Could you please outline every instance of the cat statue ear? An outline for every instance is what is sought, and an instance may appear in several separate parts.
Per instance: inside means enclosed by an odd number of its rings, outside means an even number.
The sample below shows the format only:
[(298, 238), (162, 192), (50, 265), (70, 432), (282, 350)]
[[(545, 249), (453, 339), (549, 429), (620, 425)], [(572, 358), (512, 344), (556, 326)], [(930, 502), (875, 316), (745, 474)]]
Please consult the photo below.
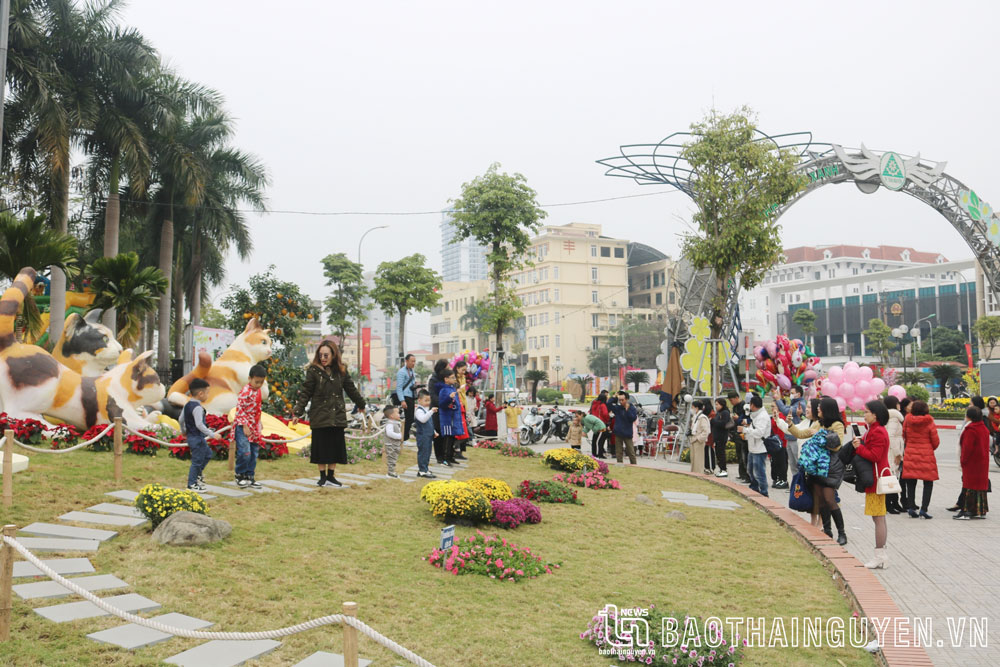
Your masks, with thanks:
[(93, 309), (88, 312), (84, 317), (84, 321), (92, 325), (100, 324), (101, 317), (103, 313), (103, 309)]
[(133, 348), (127, 348), (122, 351), (119, 356), (117, 362), (118, 365), (132, 362), (133, 356)]

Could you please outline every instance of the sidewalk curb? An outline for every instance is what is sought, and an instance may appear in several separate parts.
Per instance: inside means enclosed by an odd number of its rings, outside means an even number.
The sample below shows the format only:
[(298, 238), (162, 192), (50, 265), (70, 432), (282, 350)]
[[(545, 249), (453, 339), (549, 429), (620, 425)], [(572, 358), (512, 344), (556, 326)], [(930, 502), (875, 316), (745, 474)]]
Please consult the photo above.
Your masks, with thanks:
[[(802, 514), (780, 504), (771, 499), (749, 491), (748, 487), (724, 478), (709, 477), (702, 474), (680, 470), (660, 469), (667, 473), (678, 474), (710, 482), (733, 491), (757, 506), (783, 525), (811, 549), (823, 563), (832, 567), (839, 575), (837, 582), (855, 612), (862, 616), (878, 618), (894, 617), (909, 618), (903, 615), (880, 581), (857, 559), (820, 530), (804, 520)], [(922, 646), (896, 645), (903, 642), (912, 643), (912, 637), (909, 626), (902, 628), (901, 642), (897, 642), (895, 623), (890, 623), (886, 629), (883, 648), (876, 654), (876, 660), (887, 667), (915, 667), (934, 665)]]

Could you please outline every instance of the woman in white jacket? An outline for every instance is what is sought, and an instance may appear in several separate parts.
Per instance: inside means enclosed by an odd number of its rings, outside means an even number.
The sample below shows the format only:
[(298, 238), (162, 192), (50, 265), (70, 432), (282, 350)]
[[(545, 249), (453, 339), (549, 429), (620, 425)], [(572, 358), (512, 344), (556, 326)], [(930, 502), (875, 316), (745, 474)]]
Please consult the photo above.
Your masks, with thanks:
[[(888, 396), (882, 401), (888, 410), (889, 420), (885, 427), (889, 438), (889, 447), (888, 458), (890, 465), (895, 471), (897, 475), (901, 475), (901, 465), (904, 451), (903, 424), (904, 417), (899, 408), (899, 402), (896, 397)], [(899, 493), (886, 494), (886, 509), (889, 514), (900, 514), (904, 511), (899, 502)]]
[(705, 473), (705, 446), (711, 434), (711, 428), (709, 419), (706, 413), (706, 405), (700, 400), (694, 400), (691, 405), (693, 424), (690, 444), (691, 458), (691, 472)]

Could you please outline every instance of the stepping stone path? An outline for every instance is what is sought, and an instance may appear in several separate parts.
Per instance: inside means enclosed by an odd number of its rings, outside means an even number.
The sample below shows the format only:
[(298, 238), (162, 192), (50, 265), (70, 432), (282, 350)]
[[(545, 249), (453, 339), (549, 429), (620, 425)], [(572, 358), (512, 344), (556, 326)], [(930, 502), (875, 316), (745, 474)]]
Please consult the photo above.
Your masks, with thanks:
[[(44, 617), (57, 623), (109, 615), (110, 614), (89, 601), (82, 601), (37, 608), (33, 610)], [(160, 604), (135, 593), (102, 598), (117, 609), (133, 613), (158, 609)]]
[[(90, 634), (86, 636), (94, 641), (112, 644), (131, 650), (156, 644), (174, 637), (173, 635), (136, 624), (130, 623)], [(168, 613), (149, 619), (173, 627), (190, 630), (199, 630), (215, 625), (211, 622), (178, 613)]]
[(256, 640), (246, 641), (224, 640), (213, 640), (163, 660), (168, 664), (180, 665), (186, 667), (231, 667), (267, 654), (282, 644), (274, 640)]
[[(261, 493), (273, 493), (277, 491), (266, 487), (258, 489), (256, 489), (249, 487), (239, 489), (252, 492)], [(233, 481), (227, 481), (223, 483), (227, 484), (226, 485), (239, 488), (237, 482)]]
[[(20, 530), (18, 539), (32, 552), (96, 552), (102, 543), (116, 536), (116, 531), (37, 522)], [(238, 641), (212, 640), (166, 659), (165, 663), (195, 667), (228, 667), (261, 657), (281, 646), (281, 642), (270, 640)], [(71, 511), (59, 516), (60, 521), (124, 527), (134, 527), (147, 522), (145, 516), (132, 505), (139, 494), (135, 491), (123, 489), (104, 494), (131, 505), (104, 502), (93, 505), (82, 511)], [(131, 650), (141, 648), (171, 639), (173, 635), (137, 624), (128, 623), (86, 635), (93, 640)], [(259, 480), (266, 487), (260, 490), (242, 490), (232, 481), (223, 482), (228, 486), (205, 485), (214, 494), (200, 493), (202, 499), (250, 497), (253, 493), (306, 492), (319, 490), (315, 478), (299, 478), (292, 480)], [(56, 623), (110, 615), (89, 600), (38, 607), (33, 611)], [(39, 600), (73, 595), (72, 591), (53, 581), (45, 580), (14, 585), (14, 590), (22, 599)], [(133, 613), (154, 611), (162, 605), (134, 592), (101, 598), (118, 609)], [(42, 562), (60, 575), (87, 574), (96, 572), (88, 558), (48, 558)], [(130, 587), (125, 581), (107, 573), (73, 578), (74, 583), (89, 591), (104, 591)], [(178, 613), (168, 613), (155, 617), (159, 623), (185, 629), (201, 629), (213, 626), (212, 622)], [(329, 666), (344, 667), (343, 655), (319, 651), (296, 664), (308, 667)], [(363, 486), (374, 480), (391, 480), (384, 474), (359, 474), (340, 472), (343, 487), (321, 487), (345, 489), (355, 486)], [(27, 562), (16, 562), (13, 571), (14, 578), (40, 577), (45, 576), (39, 568)], [(432, 465), (428, 468), (440, 479), (450, 479), (456, 471), (468, 468)], [(400, 472), (400, 481), (411, 483), (417, 481), (417, 465)], [(366, 667), (373, 661), (360, 658), (359, 665)]]
[(72, 511), (59, 516), (59, 520), (82, 523), (87, 523), (125, 527), (133, 527), (147, 523), (147, 519), (141, 518), (106, 514), (102, 514), (79, 511)]
[[(47, 580), (38, 582), (14, 585), (12, 589), (21, 599), (32, 599), (65, 597), (74, 593), (56, 582)], [(72, 578), (73, 583), (90, 592), (126, 588), (130, 587), (126, 582), (112, 575), (103, 574), (85, 577)]]
[[(65, 559), (43, 559), (42, 562), (60, 575), (80, 574), (96, 572), (88, 558), (67, 558)], [(45, 576), (41, 570), (33, 564), (23, 561), (13, 563), (13, 578)]]
[(680, 503), (690, 506), (733, 511), (741, 507), (739, 503), (729, 500), (710, 500), (707, 495), (694, 493), (689, 493), (663, 490), (661, 493), (663, 498), (671, 502)]

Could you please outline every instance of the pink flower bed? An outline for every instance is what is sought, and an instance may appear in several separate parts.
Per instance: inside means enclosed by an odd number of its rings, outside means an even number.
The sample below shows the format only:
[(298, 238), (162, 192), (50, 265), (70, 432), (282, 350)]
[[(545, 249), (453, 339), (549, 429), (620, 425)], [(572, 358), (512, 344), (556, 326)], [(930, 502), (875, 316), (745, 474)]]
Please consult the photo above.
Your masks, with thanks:
[(541, 520), (540, 508), (533, 503), (522, 498), (513, 498), (505, 501), (491, 500), (492, 516), (491, 523), (506, 528), (512, 529), (523, 523), (538, 524)]
[(603, 473), (596, 471), (587, 471), (584, 473), (562, 473), (555, 475), (553, 479), (558, 482), (590, 488), (599, 489), (621, 489), (620, 484), (618, 480), (607, 478)]

